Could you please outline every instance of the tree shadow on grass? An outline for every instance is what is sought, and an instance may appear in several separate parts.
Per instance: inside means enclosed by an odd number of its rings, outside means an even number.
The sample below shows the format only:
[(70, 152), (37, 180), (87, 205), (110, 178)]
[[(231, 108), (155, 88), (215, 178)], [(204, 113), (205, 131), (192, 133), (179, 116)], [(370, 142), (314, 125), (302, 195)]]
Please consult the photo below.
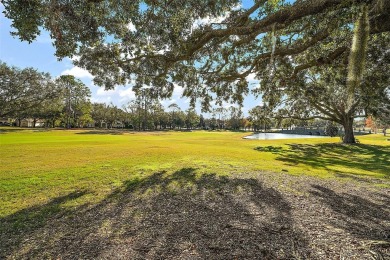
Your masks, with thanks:
[(116, 130), (93, 130), (89, 131), (85, 131), (76, 133), (76, 134), (85, 135), (122, 135), (127, 132)]
[(14, 133), (26, 131), (35, 132), (48, 132), (52, 131), (52, 128), (21, 128), (17, 127), (13, 128), (1, 128), (0, 126), (0, 134)]
[[(265, 152), (270, 152), (279, 155), (276, 160), (282, 161), (289, 165), (296, 165), (301, 164), (310, 166), (314, 168), (318, 168), (327, 169), (334, 172), (330, 167), (336, 167), (340, 166), (352, 169), (372, 171), (383, 175), (387, 178), (390, 178), (390, 146), (383, 146), (359, 144), (349, 145), (325, 143), (312, 145), (308, 144), (287, 144), (289, 148), (285, 149), (281, 147), (272, 146), (262, 147), (256, 147), (255, 150)], [(344, 173), (337, 172), (341, 175)], [(365, 178), (359, 178), (362, 180)]]
[(345, 230), (359, 238), (368, 241), (368, 246), (370, 250), (374, 250), (375, 259), (386, 259), (381, 257), (390, 257), (390, 195), (375, 193), (380, 199), (374, 202), (366, 198), (354, 194), (346, 193), (338, 193), (329, 188), (318, 185), (312, 185), (313, 189), (309, 192), (319, 199), (332, 210), (335, 215), (327, 220), (333, 227)]
[(258, 147), (253, 148), (257, 151), (262, 152), (266, 152), (279, 153), (283, 152), (283, 148), (278, 146), (263, 146), (265, 147), (260, 146)]
[(73, 200), (83, 196), (88, 193), (85, 191), (75, 191), (63, 196), (58, 197), (43, 205), (35, 206), (25, 209), (19, 211), (6, 217), (0, 218), (0, 259), (4, 259), (8, 252), (8, 251), (18, 247), (28, 239), (38, 234), (51, 222), (53, 217), (60, 218), (71, 211), (62, 208), (61, 205), (71, 200)]
[(27, 131), (25, 130), (29, 130), (31, 129), (15, 128), (4, 128), (0, 127), (0, 134), (14, 133), (18, 132)]
[[(17, 235), (13, 238), (25, 242), (14, 245), (10, 242), (1, 244), (3, 257), (8, 256), (19, 258), (39, 258), (43, 256), (50, 258), (76, 258), (91, 259), (95, 258), (156, 259), (255, 259), (276, 259), (309, 258), (312, 252), (307, 248), (308, 243), (300, 232), (294, 228), (290, 205), (277, 190), (267, 187), (257, 179), (225, 177), (214, 174), (201, 174), (192, 168), (184, 168), (171, 174), (164, 172), (157, 172), (147, 177), (129, 180), (100, 203), (89, 208), (81, 207), (70, 214), (59, 213), (47, 219), (44, 225), (30, 233)], [(12, 228), (6, 230), (5, 236), (10, 235)], [(42, 209), (29, 209), (40, 212)]]

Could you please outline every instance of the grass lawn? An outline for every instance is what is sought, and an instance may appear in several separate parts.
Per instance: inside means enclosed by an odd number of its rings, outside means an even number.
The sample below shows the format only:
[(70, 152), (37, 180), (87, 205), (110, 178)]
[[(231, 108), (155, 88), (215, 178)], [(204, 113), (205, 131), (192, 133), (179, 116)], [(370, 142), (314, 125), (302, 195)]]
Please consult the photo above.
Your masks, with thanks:
[[(257, 187), (252, 181), (264, 175), (268, 179), (260, 181), (276, 191), (262, 190), (256, 195), (278, 199), (278, 203), (292, 211), (278, 196), (287, 196), (286, 200), (292, 196), (303, 196), (310, 200), (310, 193), (323, 197), (332, 194), (326, 184), (317, 187), (315, 183), (331, 183), (342, 189), (346, 187), (358, 187), (376, 194), (388, 194), (390, 186), (390, 140), (380, 135), (370, 135), (358, 137), (360, 144), (347, 146), (339, 143), (339, 138), (298, 139), (284, 140), (246, 140), (241, 138), (248, 133), (218, 132), (154, 132), (140, 133), (113, 131), (75, 130), (27, 130), (12, 128), (0, 128), (0, 225), (0, 235), (18, 233), (2, 243), (8, 248), (0, 248), (0, 257), (26, 257), (26, 255), (38, 257), (39, 249), (45, 247), (46, 257), (53, 258), (67, 253), (58, 251), (61, 247), (55, 242), (67, 238), (64, 223), (69, 225), (98, 207), (105, 208), (99, 211), (98, 226), (73, 227), (78, 232), (85, 232), (82, 239), (93, 239), (89, 236), (95, 232), (119, 241), (117, 246), (123, 246), (124, 237), (135, 237), (123, 235), (131, 228), (112, 216), (113, 201), (126, 201), (134, 223), (146, 216), (147, 209), (133, 206), (139, 202), (150, 207), (157, 201), (179, 203), (174, 209), (180, 208), (181, 202), (189, 203), (185, 196), (201, 198), (207, 190), (212, 190), (207, 195), (208, 205), (212, 203), (226, 207), (226, 203), (218, 199), (222, 191), (224, 199), (232, 194), (248, 207), (244, 198), (249, 189), (253, 191)], [(35, 233), (43, 229), (47, 232), (53, 224), (58, 233), (50, 235), (52, 246), (48, 249), (37, 241), (45, 235)], [(290, 249), (289, 254), (268, 255), (272, 258), (297, 254), (309, 257), (313, 253)], [(102, 252), (85, 250), (81, 258), (102, 257)], [(139, 250), (135, 247), (140, 258), (152, 256), (151, 249)], [(175, 240), (171, 246), (185, 247), (190, 238), (182, 243)], [(162, 255), (168, 257), (178, 257), (175, 250)], [(376, 214), (387, 213), (379, 204)], [(312, 185), (307, 188), (303, 187), (302, 180), (306, 180)], [(369, 206), (369, 193), (367, 199), (359, 204)], [(276, 211), (283, 215), (283, 208), (274, 208), (272, 212)], [(93, 217), (82, 221), (97, 222)], [(200, 205), (186, 205), (181, 212), (188, 206), (196, 208)], [(170, 218), (165, 210), (160, 215)], [(35, 238), (35, 243), (22, 241)], [(298, 244), (293, 243), (293, 248), (301, 248)], [(333, 202), (328, 204), (328, 208), (332, 209)], [(92, 243), (87, 245), (93, 247), (98, 246)], [(119, 227), (113, 227), (115, 220)], [(265, 205), (274, 207), (272, 202)], [(206, 247), (207, 243), (196, 246)], [(334, 192), (340, 191), (332, 186)], [(207, 253), (198, 257), (207, 257)], [(164, 207), (171, 208), (171, 204)]]

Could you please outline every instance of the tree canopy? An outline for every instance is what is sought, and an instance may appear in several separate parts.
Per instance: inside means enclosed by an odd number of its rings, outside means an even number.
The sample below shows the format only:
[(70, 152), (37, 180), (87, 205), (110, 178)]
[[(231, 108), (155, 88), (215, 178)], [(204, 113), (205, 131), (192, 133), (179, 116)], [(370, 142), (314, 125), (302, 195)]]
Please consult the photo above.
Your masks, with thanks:
[[(211, 99), (226, 99), (240, 102), (242, 94), (249, 91), (245, 77), (254, 72), (259, 79), (266, 77), (267, 66), (272, 58), (311, 53), (311, 60), (319, 64), (330, 62), (349, 49), (351, 35), (347, 35), (327, 48), (327, 53), (318, 52), (318, 47), (328, 45), (332, 38), (332, 32), (351, 27), (361, 4), (368, 5), (370, 12), (371, 34), (390, 31), (390, 2), (382, 0), (309, 0), (297, 1), (292, 4), (282, 1), (253, 1), (252, 6), (243, 7), (241, 2), (236, 0), (136, 1), (123, 0), (65, 1), (52, 0), (16, 1), (3, 0), (5, 15), (13, 21), (12, 26), (17, 30), (12, 33), (23, 40), (32, 41), (40, 32), (41, 28), (48, 30), (53, 38), (57, 57), (78, 56), (76, 64), (87, 69), (95, 76), (95, 83), (112, 89), (115, 84), (123, 84), (134, 79), (140, 88), (145, 83), (159, 89), (160, 96), (171, 95), (173, 88), (172, 81), (179, 83), (185, 88), (184, 95), (194, 99), (200, 98), (206, 107)], [(295, 65), (295, 73), (308, 66), (307, 62), (303, 61)], [(273, 40), (276, 46), (271, 46)]]
[[(215, 102), (220, 105), (223, 101), (243, 103), (243, 96), (251, 91), (262, 96), (270, 106), (276, 106), (282, 97), (294, 88), (303, 93), (308, 84), (307, 77), (312, 76), (325, 84), (328, 71), (339, 74), (344, 86), (351, 94), (359, 90), (362, 80), (368, 80), (364, 59), (373, 57), (375, 48), (366, 48), (374, 43), (383, 48), (383, 43), (388, 43), (390, 28), (390, 1), (382, 0), (300, 0), (291, 2), (282, 0), (253, 0), (248, 7), (238, 0), (184, 0), (169, 1), (92, 0), (67, 1), (51, 0), (17, 1), (3, 0), (6, 16), (13, 21), (12, 25), (16, 30), (13, 34), (22, 40), (33, 41), (43, 28), (49, 31), (53, 39), (58, 58), (75, 57), (75, 64), (88, 70), (94, 77), (95, 84), (111, 89), (118, 85), (133, 83), (136, 91), (146, 85), (151, 86), (153, 93), (162, 98), (171, 97), (175, 82), (184, 88), (183, 96), (190, 98), (192, 106), (199, 100), (204, 110), (210, 110), (210, 103)], [(254, 75), (260, 82), (260, 86), (252, 90), (248, 82), (248, 75)], [(370, 66), (382, 66), (386, 58), (371, 60)], [(356, 95), (346, 95), (349, 108), (356, 102)], [(359, 19), (361, 24), (366, 24), (365, 30), (356, 31)], [(352, 43), (352, 38), (361, 32), (360, 41)]]
[(14, 116), (30, 109), (38, 106), (45, 101), (59, 96), (60, 92), (54, 81), (48, 73), (39, 72), (35, 69), (31, 68), (20, 69), (16, 67), (8, 66), (7, 64), (0, 62), (0, 117), (9, 116)]
[(61, 75), (56, 81), (63, 91), (63, 96), (65, 103), (64, 111), (66, 115), (67, 119), (67, 127), (70, 127), (72, 125), (83, 125), (83, 122), (88, 122), (93, 120), (89, 117), (89, 113), (92, 108), (89, 99), (91, 95), (91, 91), (84, 83), (77, 79), (72, 75)]

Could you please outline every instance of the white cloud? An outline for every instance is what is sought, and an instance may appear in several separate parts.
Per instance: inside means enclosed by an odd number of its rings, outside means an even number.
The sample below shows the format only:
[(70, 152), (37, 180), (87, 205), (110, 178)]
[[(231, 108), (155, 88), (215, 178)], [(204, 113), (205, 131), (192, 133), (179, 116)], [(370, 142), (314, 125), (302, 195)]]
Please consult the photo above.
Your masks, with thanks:
[(207, 25), (213, 23), (221, 23), (223, 21), (228, 17), (229, 13), (227, 13), (227, 14), (223, 16), (215, 17), (212, 18), (208, 16), (204, 18), (198, 19), (197, 19), (194, 21), (192, 26), (194, 30), (195, 29), (198, 28), (204, 25)]
[(168, 99), (160, 101), (161, 104), (166, 107), (170, 105), (171, 104), (172, 104), (176, 102), (176, 99), (174, 99), (166, 100)]
[(230, 104), (224, 104), (222, 107), (225, 109), (229, 109), (231, 107), (236, 107), (234, 105)]
[(76, 66), (75, 66), (70, 69), (65, 70), (60, 74), (63, 75), (72, 75), (78, 78), (88, 78), (92, 79), (93, 77), (88, 71)]
[[(230, 12), (226, 12), (225, 15), (217, 17), (210, 17), (208, 16), (200, 19), (196, 19), (193, 23), (191, 28), (196, 29), (200, 27), (201, 26), (213, 23), (220, 23), (224, 21), (230, 14)], [(240, 4), (238, 4), (231, 9), (233, 10), (238, 10), (243, 6)]]
[(251, 89), (251, 90), (259, 88), (261, 80), (255, 78), (256, 76), (256, 74), (254, 73), (249, 74), (246, 78), (247, 82), (248, 80), (249, 85), (249, 89)]
[(135, 26), (131, 21), (127, 26), (127, 29), (128, 27), (129, 31), (134, 32), (138, 31), (137, 30)]
[(182, 96), (184, 89), (184, 88), (176, 84), (174, 84), (174, 90), (172, 96), (180, 98)]
[(117, 91), (117, 88), (108, 90), (103, 89), (105, 88), (100, 87), (97, 91), (96, 94), (99, 96), (110, 96), (114, 95)]
[(237, 5), (232, 8), (233, 11), (234, 9), (234, 11), (238, 10), (243, 7), (242, 3), (238, 3)]
[(114, 102), (114, 104), (120, 107), (120, 106), (125, 104), (135, 98), (135, 92), (132, 91), (132, 87), (131, 86), (123, 87), (119, 86), (114, 89), (109, 90), (105, 90), (105, 89), (100, 87), (96, 90), (96, 94), (93, 97), (92, 101), (97, 102), (103, 102), (107, 103)]
[(126, 89), (120, 89), (119, 92), (119, 96), (123, 98), (135, 98), (135, 93), (132, 89), (132, 87), (130, 87)]
[(92, 103), (104, 103), (108, 104), (112, 102), (112, 98), (108, 96), (109, 97), (92, 97), (91, 100)]
[(251, 73), (246, 77), (247, 81), (251, 81), (258, 80), (254, 77), (256, 77), (256, 74), (255, 73)]
[(120, 96), (119, 102), (123, 104), (125, 104), (132, 100), (136, 98), (135, 92), (132, 89), (132, 87), (130, 87), (123, 89), (124, 88), (120, 88), (118, 94), (119, 92), (119, 98)]
[(78, 61), (79, 61), (81, 57), (77, 55), (75, 55), (70, 58), (71, 57), (66, 57), (63, 59), (71, 62)]
[(226, 109), (229, 109), (230, 107), (234, 107), (238, 108), (239, 106), (236, 104), (234, 104), (223, 101), (222, 103), (222, 107)]

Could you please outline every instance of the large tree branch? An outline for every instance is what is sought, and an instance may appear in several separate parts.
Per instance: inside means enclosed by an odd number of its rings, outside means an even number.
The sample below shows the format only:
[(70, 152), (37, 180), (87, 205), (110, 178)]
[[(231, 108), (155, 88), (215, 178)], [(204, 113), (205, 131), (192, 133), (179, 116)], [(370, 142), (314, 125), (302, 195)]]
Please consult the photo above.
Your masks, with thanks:
[[(298, 54), (306, 50), (314, 45), (319, 42), (325, 39), (329, 36), (331, 31), (335, 26), (330, 26), (324, 30), (319, 32), (312, 37), (309, 40), (291, 47), (281, 48), (275, 49), (273, 56), (280, 56), (293, 55)], [(273, 52), (267, 52), (261, 54), (254, 58), (249, 69), (241, 73), (231, 74), (225, 77), (221, 77), (222, 80), (228, 80), (242, 79), (248, 76), (255, 68), (260, 61), (264, 59), (271, 58)]]
[(290, 78), (295, 78), (300, 71), (313, 67), (318, 66), (320, 66), (331, 63), (345, 52), (348, 48), (344, 46), (342, 46), (333, 51), (327, 55), (325, 56), (320, 57), (316, 59), (303, 64), (301, 64), (295, 67), (293, 72)]
[[(190, 38), (188, 42), (195, 42), (186, 50), (184, 55), (179, 56), (179, 60), (183, 57), (190, 57), (194, 53), (203, 47), (213, 39), (225, 36), (235, 35), (239, 36), (248, 35), (255, 33), (258, 34), (268, 32), (274, 29), (277, 30), (284, 28), (293, 22), (310, 15), (314, 15), (324, 13), (330, 9), (339, 6), (345, 6), (367, 2), (367, 0), (307, 0), (309, 1), (300, 1), (289, 7), (283, 8), (273, 14), (269, 15), (262, 19), (254, 22), (246, 26), (232, 26), (225, 29), (220, 29), (209, 31), (196, 38)], [(368, 0), (370, 2), (373, 0)]]
[(335, 115), (328, 111), (324, 108), (314, 102), (310, 103), (320, 112), (332, 119), (332, 120), (336, 122), (340, 121), (340, 119), (335, 116)]
[(244, 25), (248, 20), (250, 15), (252, 14), (263, 5), (268, 1), (266, 0), (261, 0), (263, 1), (259, 1), (253, 5), (253, 6), (243, 13), (238, 17), (235, 18), (235, 20), (237, 20), (236, 24), (239, 25)]
[[(279, 25), (274, 26), (276, 31), (286, 27), (291, 22), (302, 18), (308, 15), (313, 15), (324, 12), (326, 10), (319, 10), (308, 3), (304, 2), (284, 9), (259, 21), (247, 26), (232, 26), (231, 28), (208, 31), (196, 41), (192, 38), (187, 42), (196, 42), (183, 54), (179, 55), (175, 55), (171, 52), (167, 52), (164, 54), (144, 54), (130, 59), (127, 61), (135, 61), (147, 58), (164, 58), (170, 61), (177, 61), (184, 60), (188, 58), (214, 38), (219, 38), (234, 35), (240, 36), (253, 34), (257, 35), (261, 33), (269, 32), (273, 29), (274, 23)], [(385, 13), (371, 19), (369, 23), (373, 24), (370, 34), (373, 34), (390, 31), (390, 14)], [(309, 47), (329, 36), (329, 30), (325, 30), (312, 38), (312, 41), (307, 43)], [(347, 4), (341, 0), (321, 0), (323, 6), (333, 7), (343, 3), (343, 4)], [(303, 50), (296, 48), (295, 52), (283, 54), (283, 50), (278, 55), (289, 55), (299, 53), (307, 49), (302, 46)], [(259, 3), (248, 10), (249, 14), (253, 12), (260, 7), (264, 3)], [(299, 14), (296, 13), (304, 6), (311, 6), (308, 10), (303, 11)], [(333, 55), (341, 54), (341, 47), (334, 51), (336, 52)], [(260, 57), (269, 57), (271, 53), (267, 53)], [(357, 0), (354, 2), (364, 2), (364, 0)], [(311, 0), (310, 2), (318, 2), (318, 0)], [(255, 31), (252, 31), (254, 27), (259, 29)], [(289, 52), (287, 49), (285, 52)], [(314, 13), (309, 12), (310, 10)]]
[(316, 100), (311, 100), (311, 102), (312, 104), (322, 108), (330, 113), (332, 113), (336, 116), (334, 117), (342, 118), (343, 115), (342, 114), (339, 109), (338, 109), (332, 104), (324, 104), (324, 102), (320, 102), (320, 100), (314, 99)]
[(358, 100), (357, 100), (352, 104), (350, 108), (347, 112), (347, 115), (351, 116), (356, 113), (355, 112), (355, 111), (358, 106), (359, 106), (360, 102), (359, 98)]

